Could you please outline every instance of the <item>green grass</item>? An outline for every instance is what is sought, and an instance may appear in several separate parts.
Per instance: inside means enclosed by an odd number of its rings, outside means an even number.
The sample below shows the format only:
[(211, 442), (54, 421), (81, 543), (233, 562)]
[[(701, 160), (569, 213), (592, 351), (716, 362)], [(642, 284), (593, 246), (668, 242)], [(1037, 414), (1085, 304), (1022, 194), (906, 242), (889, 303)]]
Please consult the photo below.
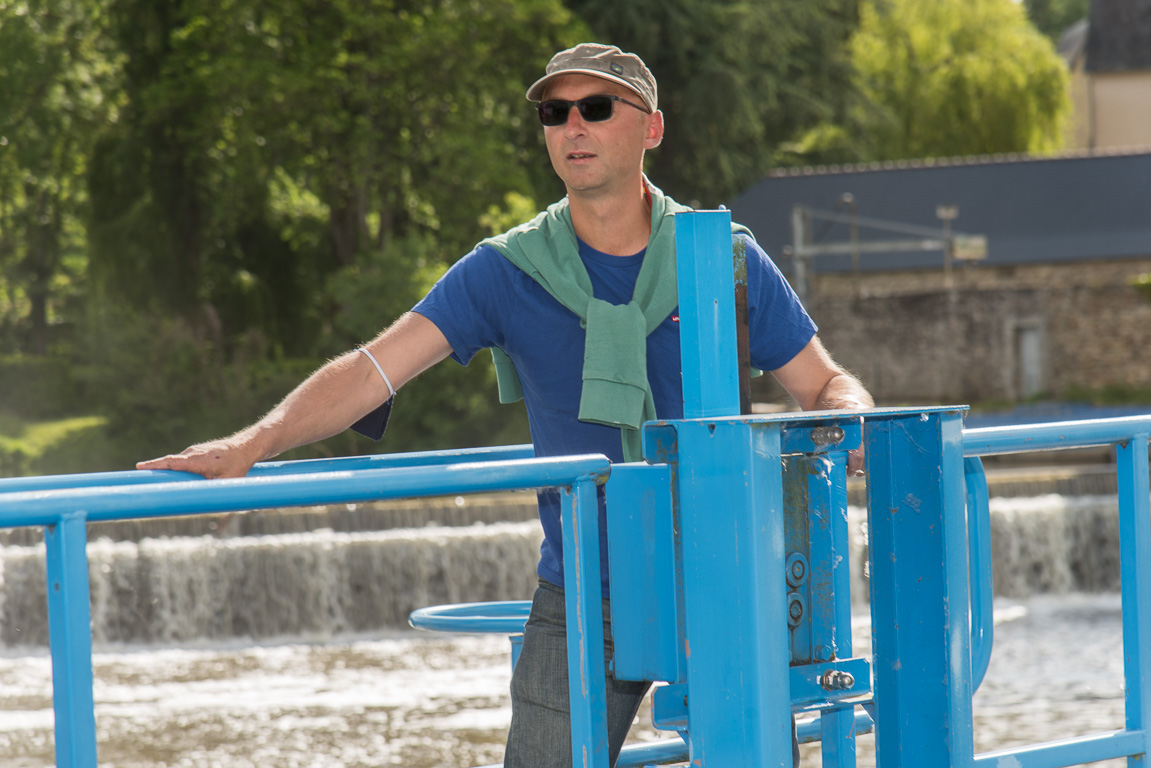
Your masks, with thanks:
[(103, 416), (83, 416), (43, 421), (26, 421), (12, 415), (0, 413), (0, 476), (14, 476), (68, 472), (91, 471), (107, 468), (103, 466), (105, 456), (103, 431), (106, 421)]

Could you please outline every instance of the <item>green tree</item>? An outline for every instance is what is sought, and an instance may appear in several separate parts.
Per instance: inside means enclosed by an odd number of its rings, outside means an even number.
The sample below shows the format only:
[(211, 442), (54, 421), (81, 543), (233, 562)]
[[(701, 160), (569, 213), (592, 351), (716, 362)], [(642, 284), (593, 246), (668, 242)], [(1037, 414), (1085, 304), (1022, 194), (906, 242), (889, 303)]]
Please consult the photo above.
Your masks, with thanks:
[[(222, 421), (233, 428), (255, 417), (284, 392), (280, 376), (269, 377), (265, 360), (292, 357), (314, 361), (365, 340), (411, 305), (445, 267), (486, 234), (479, 221), (493, 203), (525, 197), (551, 199), (558, 191), (525, 90), (552, 52), (586, 36), (559, 0), (433, 0), (110, 0), (113, 37), (124, 55), (124, 107), (119, 122), (103, 134), (91, 161), (93, 281), (99, 295), (89, 324), (106, 359), (91, 361), (93, 389), (121, 394), (108, 403), (111, 431), (136, 445), (136, 456), (214, 434)], [(483, 442), (517, 419), (496, 405), (489, 369), (482, 363), (405, 394), (393, 430), (392, 448)], [(146, 386), (129, 382), (143, 360), (153, 361)], [(356, 450), (343, 437), (335, 451)]]
[(83, 217), (86, 205), (85, 165), (94, 133), (116, 115), (115, 102), (107, 97), (115, 74), (114, 55), (103, 47), (104, 4), (96, 0), (58, 0), (51, 2), (28, 1), (0, 3), (0, 158), (0, 351), (26, 351), (43, 356), (49, 349), (50, 327), (77, 317), (78, 293), (85, 269)]
[[(331, 274), (410, 232), (435, 232), (446, 253), (456, 254), (476, 241), (476, 219), (489, 203), (511, 191), (534, 192), (540, 184), (538, 134), (522, 96), (523, 84), (573, 28), (570, 16), (555, 0), (499, 0), (495, 2), (365, 0), (114, 0), (117, 38), (126, 55), (127, 116), (102, 145), (93, 182), (104, 194), (95, 254), (104, 285), (128, 285), (127, 275), (147, 275), (132, 298), (173, 308), (192, 320), (208, 309), (229, 336), (254, 323), (276, 331), (276, 342), (307, 350), (306, 330), (292, 318), (306, 318), (305, 327), (319, 328), (315, 289)], [(253, 307), (267, 307), (260, 317), (252, 317)], [(381, 319), (397, 310), (380, 307)]]
[(725, 201), (759, 179), (778, 159), (776, 150), (816, 125), (842, 116), (850, 100), (849, 64), (845, 44), (856, 24), (856, 0), (760, 0), (750, 3), (739, 0), (636, 0), (622, 4), (612, 0), (568, 0), (568, 5), (587, 22), (599, 40), (638, 53), (654, 72), (660, 87), (660, 104), (668, 126), (663, 144), (652, 156), (650, 177), (658, 186), (684, 202), (713, 206)]
[(861, 25), (851, 44), (859, 89), (868, 103), (856, 116), (858, 126), (839, 135), (859, 137), (853, 149), (863, 159), (892, 159), (1016, 152), (1042, 152), (1057, 149), (1061, 139), (1061, 125), (1068, 108), (1067, 73), (1051, 42), (1030, 25), (1021, 6), (1012, 0), (871, 0), (861, 5)]

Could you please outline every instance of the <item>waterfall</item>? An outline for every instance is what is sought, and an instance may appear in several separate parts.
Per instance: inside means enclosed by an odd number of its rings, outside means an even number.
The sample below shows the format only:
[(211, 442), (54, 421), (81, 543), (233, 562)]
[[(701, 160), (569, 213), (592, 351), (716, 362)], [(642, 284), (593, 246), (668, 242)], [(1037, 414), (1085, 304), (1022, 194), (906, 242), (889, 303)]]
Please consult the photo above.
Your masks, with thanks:
[(995, 593), (1002, 596), (1019, 598), (1039, 593), (1119, 591), (1120, 586), (1118, 504), (1115, 496), (1090, 496), (1068, 497), (1051, 494), (1032, 498), (992, 499), (990, 503), (992, 555)]
[[(542, 536), (537, 522), (348, 533), (323, 530), (306, 533), (223, 539), (210, 536), (146, 539), (137, 542), (102, 539), (88, 543), (93, 638), (96, 643), (170, 643), (201, 639), (240, 638), (260, 639), (287, 636), (328, 636), (407, 626), (408, 613), (419, 607), (449, 603), (530, 598), (535, 584), (534, 572)], [(0, 549), (0, 646), (45, 645), (48, 641), (43, 547), (10, 546)]]
[[(1037, 594), (1062, 594), (1074, 592), (1111, 592), (1120, 590), (1118, 511), (1117, 497), (1108, 495), (1068, 496), (1049, 494), (1035, 497), (992, 497), (989, 503), (994, 595), (1020, 599)], [(849, 520), (853, 534), (851, 543), (852, 597), (856, 604), (866, 604), (868, 593), (866, 570), (867, 544), (866, 509), (853, 506), (849, 508)]]
[[(170, 643), (234, 638), (325, 637), (407, 627), (407, 614), (419, 607), (451, 603), (530, 598), (541, 537), (538, 521), (488, 523), (454, 527), (434, 526), (384, 530), (304, 530), (300, 532), (254, 534), (250, 531), (295, 530), (342, 519), (341, 527), (384, 527), (389, 519), (413, 524), (450, 519), (446, 509), (437, 507), (418, 515), (367, 515), (364, 509), (339, 512), (313, 510), (293, 516), (278, 512), (254, 513), (208, 524), (202, 519), (171, 523), (190, 531), (213, 530), (213, 535), (166, 535), (138, 538), (93, 525), (88, 548), (94, 641), (98, 643)], [(990, 499), (995, 594), (1015, 598), (1041, 593), (1112, 591), (1119, 589), (1118, 506), (1114, 496), (1048, 496)], [(10, 543), (0, 547), (0, 648), (48, 644), (43, 545)], [(852, 506), (848, 512), (853, 534), (851, 557), (853, 598), (858, 605), (866, 602), (866, 517), (863, 508)], [(522, 519), (534, 505), (522, 498), (502, 511), (503, 519)], [(493, 511), (483, 516), (498, 520), (502, 513)], [(467, 506), (461, 498), (447, 507)]]

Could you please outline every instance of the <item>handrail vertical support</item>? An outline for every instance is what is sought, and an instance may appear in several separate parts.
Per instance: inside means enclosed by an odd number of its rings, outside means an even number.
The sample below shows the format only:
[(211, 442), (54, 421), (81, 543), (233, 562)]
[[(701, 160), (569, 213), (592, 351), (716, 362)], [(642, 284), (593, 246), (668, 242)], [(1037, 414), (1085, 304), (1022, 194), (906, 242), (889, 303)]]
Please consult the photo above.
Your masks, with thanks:
[[(826, 454), (797, 458), (798, 471), (805, 480), (807, 504), (797, 512), (806, 519), (810, 541), (808, 566), (811, 596), (809, 600), (811, 643), (815, 662), (852, 658), (850, 572), (846, 565), (849, 561), (848, 499), (846, 481), (846, 451), (833, 459)], [(855, 714), (853, 706), (825, 710), (819, 718), (823, 765), (841, 768), (853, 768), (856, 764)]]
[(724, 211), (699, 211), (676, 214), (675, 218), (684, 410), (686, 419), (738, 415), (740, 411), (740, 391), (735, 308), (735, 283), (731, 234), (731, 213)]
[(573, 765), (582, 768), (609, 768), (609, 755), (606, 716), (606, 690), (598, 508), (596, 483), (589, 477), (561, 490), (561, 501), (564, 555), (565, 602), (567, 626), (568, 672)]
[(966, 768), (974, 759), (966, 524), (964, 518), (962, 414), (961, 410), (869, 416), (865, 423), (868, 466), (870, 586), (874, 653), (873, 662), (877, 766), (907, 766), (911, 755), (917, 768)]
[(781, 428), (778, 423), (750, 424), (730, 419), (711, 423), (696, 420), (676, 423), (679, 449), (678, 493), (684, 622), (683, 653), (686, 661), (687, 709), (691, 764), (700, 768), (780, 768), (791, 763), (790, 688), (788, 662), (787, 585), (785, 579), (783, 492), (780, 473)]
[(1126, 711), (1126, 727), (1128, 731), (1146, 731), (1148, 727), (1148, 707), (1151, 703), (1151, 556), (1151, 485), (1149, 478), (1148, 434), (1138, 434), (1116, 446), (1117, 474), (1119, 497), (1119, 521)]
[(89, 573), (86, 551), (87, 533), (84, 514), (63, 515), (57, 524), (45, 526), (47, 597), (53, 680), (56, 752), (56, 765), (60, 768), (94, 768), (97, 764), (96, 733), (94, 708)]

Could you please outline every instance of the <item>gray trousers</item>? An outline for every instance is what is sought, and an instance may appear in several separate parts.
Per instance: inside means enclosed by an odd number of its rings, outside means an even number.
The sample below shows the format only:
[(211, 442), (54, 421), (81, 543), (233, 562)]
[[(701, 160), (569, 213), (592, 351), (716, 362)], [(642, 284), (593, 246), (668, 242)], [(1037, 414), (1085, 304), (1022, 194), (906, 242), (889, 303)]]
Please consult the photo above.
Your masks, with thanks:
[[(541, 579), (533, 600), (531, 611), (525, 628), (521, 653), (513, 673), (511, 684), (512, 717), (503, 768), (572, 768), (570, 708), (567, 662), (565, 593), (562, 589)], [(605, 668), (606, 678), (608, 741), (610, 765), (614, 766), (650, 683), (616, 680), (609, 670)], [(605, 666), (610, 665), (614, 650), (611, 631), (609, 601), (602, 600), (605, 647)], [(793, 716), (793, 762), (799, 767), (799, 753)]]
[[(531, 612), (525, 628), (521, 653), (511, 681), (512, 719), (504, 761), (505, 768), (570, 768), (572, 764), (566, 634), (566, 612), (564, 590), (542, 580), (534, 596)], [(610, 763), (614, 766), (627, 734), (650, 684), (646, 682), (618, 681), (607, 670), (607, 717)], [(608, 600), (602, 602), (605, 645), (605, 663), (610, 664), (613, 651)]]

